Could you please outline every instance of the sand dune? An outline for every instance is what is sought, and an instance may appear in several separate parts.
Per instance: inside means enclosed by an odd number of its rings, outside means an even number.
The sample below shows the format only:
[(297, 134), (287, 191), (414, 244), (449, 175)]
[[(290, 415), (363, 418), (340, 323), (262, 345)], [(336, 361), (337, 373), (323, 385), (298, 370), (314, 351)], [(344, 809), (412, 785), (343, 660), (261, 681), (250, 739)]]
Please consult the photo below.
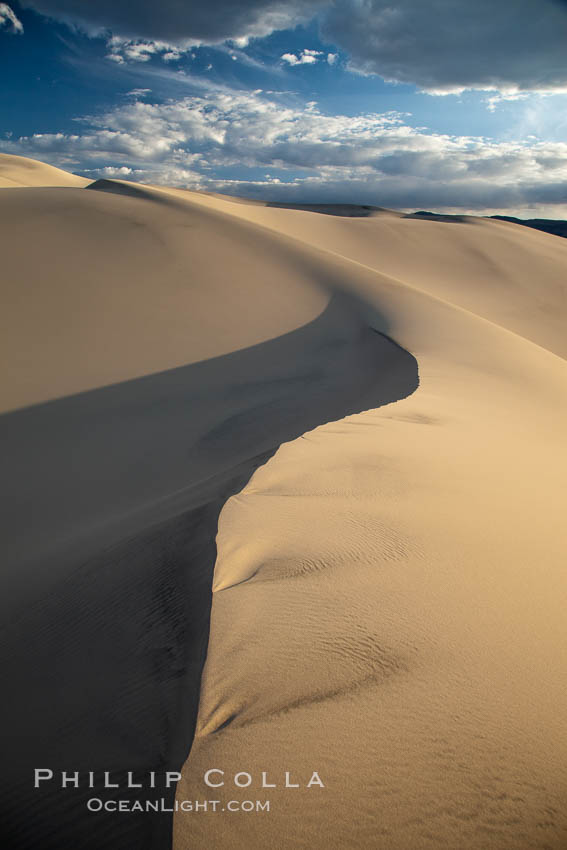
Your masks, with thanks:
[[(277, 209), (256, 204), (231, 203), (218, 197), (192, 193), (192, 198), (208, 208), (231, 210), (232, 214), (308, 243), (327, 253), (347, 258), (503, 326), (563, 356), (567, 356), (567, 342), (564, 330), (566, 314), (564, 268), (567, 246), (562, 239), (511, 223), (478, 217), (463, 217), (462, 221), (437, 221), (375, 208), (368, 217), (340, 217), (336, 215), (318, 215), (302, 210)], [(184, 190), (166, 190), (171, 195), (186, 197)]]
[(29, 187), (86, 187), (91, 181), (45, 163), (24, 157), (0, 153), (0, 188)]
[[(10, 838), (41, 835), (43, 846), (105, 846), (109, 834), (123, 847), (170, 846), (171, 816), (94, 820), (85, 809), (88, 788), (66, 796), (46, 786), (40, 797), (25, 781), (39, 761), (60, 770), (136, 771), (180, 769), (191, 745), (207, 638), (218, 515), (224, 503), (279, 446), (318, 424), (413, 393), (418, 382), (415, 358), (366, 325), (363, 305), (354, 294), (340, 293), (336, 268), (315, 251), (222, 214), (121, 184), (95, 184), (94, 190), (4, 189), (0, 195), (0, 219), (6, 239), (4, 355), (8, 364), (0, 429), (7, 451), (2, 527), (7, 583), (1, 644), (6, 687), (17, 698), (3, 706), (5, 727), (13, 731), (6, 758), (15, 767), (4, 790)], [(25, 251), (26, 225), (37, 233), (35, 255)], [(37, 705), (42, 704), (41, 723), (36, 723)]]
[[(171, 816), (83, 818), (84, 795), (46, 794), (23, 813), (26, 770), (39, 759), (47, 765), (140, 771), (181, 767), (196, 731), (176, 800), (221, 800), (223, 811), (175, 813), (174, 848), (441, 848), (515, 850), (566, 847), (567, 737), (563, 712), (567, 647), (564, 624), (566, 534), (561, 503), (566, 470), (567, 370), (565, 342), (567, 242), (494, 219), (432, 220), (383, 210), (291, 209), (184, 191), (100, 180), (84, 188), (2, 190), (0, 220), (6, 238), (4, 358), (9, 365), (0, 426), (8, 455), (3, 532), (11, 573), (2, 646), (13, 705), (3, 723), (15, 732), (7, 763), (21, 766), (8, 794), (12, 834), (44, 836), (46, 848), (70, 839), (84, 846), (167, 847)], [(229, 812), (229, 800), (268, 800), (270, 812)], [(226, 787), (209, 788), (202, 778), (211, 767), (225, 772)], [(231, 778), (242, 770), (254, 777), (250, 788), (236, 788)], [(213, 595), (208, 655), (199, 689), (207, 642), (211, 582)], [(36, 254), (25, 251), (28, 230), (35, 232)], [(304, 787), (315, 770), (326, 787)], [(299, 788), (283, 788), (286, 770)], [(261, 789), (262, 771), (277, 788)]]

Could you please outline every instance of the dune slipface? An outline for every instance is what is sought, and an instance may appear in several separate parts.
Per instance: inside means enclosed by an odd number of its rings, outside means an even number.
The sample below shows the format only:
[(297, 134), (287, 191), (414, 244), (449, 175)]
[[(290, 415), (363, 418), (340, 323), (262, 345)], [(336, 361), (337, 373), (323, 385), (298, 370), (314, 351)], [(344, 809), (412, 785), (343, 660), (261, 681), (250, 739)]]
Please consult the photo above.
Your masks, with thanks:
[[(88, 799), (115, 799), (117, 791), (104, 787), (106, 770), (112, 783), (144, 786), (119, 791), (127, 801), (163, 798), (171, 807), (175, 788), (164, 787), (163, 772), (180, 770), (191, 746), (207, 639), (218, 515), (225, 502), (280, 445), (320, 423), (413, 393), (418, 383), (416, 360), (367, 323), (364, 303), (354, 294), (341, 292), (341, 272), (319, 252), (217, 212), (148, 191), (104, 183), (90, 190), (6, 189), (0, 197), (2, 224), (10, 249), (4, 286), (11, 309), (3, 337), (11, 367), (0, 425), (6, 453), (3, 515), (6, 591), (3, 601), (2, 661), (9, 701), (3, 705), (4, 728), (11, 730), (6, 757), (13, 770), (4, 777), (5, 840), (15, 846), (76, 847), (170, 847), (172, 813), (94, 814), (87, 810)], [(21, 250), (25, 220), (38, 231), (36, 247), (43, 264)], [(80, 773), (79, 788), (61, 789), (60, 772)], [(34, 768), (53, 771), (54, 779), (33, 788)], [(145, 787), (150, 773), (158, 774), (157, 786)]]
[[(9, 365), (0, 427), (7, 452), (3, 511), (6, 585), (2, 649), (6, 688), (3, 723), (10, 732), (3, 796), (7, 846), (77, 847), (272, 848), (553, 848), (567, 845), (564, 613), (566, 538), (562, 504), (567, 416), (565, 342), (567, 242), (511, 223), (471, 218), (439, 220), (365, 207), (284, 208), (171, 189), (100, 180), (86, 188), (19, 188), (0, 191), (0, 222), (5, 239), (3, 358)], [(33, 768), (143, 776), (183, 769), (172, 812), (92, 815), (85, 807), (89, 797), (116, 798), (118, 792), (100, 787), (62, 790), (53, 783), (33, 789)], [(175, 789), (120, 790), (121, 799), (174, 802)], [(28, 229), (34, 232), (36, 252), (25, 251)]]

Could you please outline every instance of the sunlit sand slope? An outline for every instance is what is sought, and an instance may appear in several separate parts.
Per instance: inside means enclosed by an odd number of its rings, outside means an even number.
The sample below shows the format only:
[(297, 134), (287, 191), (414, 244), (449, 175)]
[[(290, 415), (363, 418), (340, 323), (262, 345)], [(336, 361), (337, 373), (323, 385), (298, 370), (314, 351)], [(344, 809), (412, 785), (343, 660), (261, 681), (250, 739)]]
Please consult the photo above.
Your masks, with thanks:
[[(344, 289), (344, 270), (313, 248), (217, 211), (134, 187), (101, 182), (88, 189), (54, 188), (3, 189), (0, 193), (0, 222), (4, 239), (2, 356), (6, 368), (0, 438), (4, 450), (2, 519), (3, 569), (1, 657), (6, 698), (2, 704), (2, 727), (8, 730), (1, 794), (6, 847), (163, 849), (171, 845), (171, 813), (92, 816), (85, 806), (89, 797), (115, 798), (117, 792), (103, 787), (105, 770), (146, 783), (150, 771), (180, 770), (191, 746), (207, 639), (218, 516), (223, 505), (280, 446), (319, 424), (402, 398), (417, 389), (416, 359), (369, 325), (365, 303)], [(30, 778), (38, 764), (59, 771), (97, 771), (95, 786), (63, 791), (58, 781), (35, 790)], [(154, 798), (157, 792), (148, 787), (122, 791), (129, 799)], [(158, 783), (159, 792), (171, 804), (173, 793)]]
[(42, 162), (24, 157), (0, 153), (0, 188), (29, 187), (83, 187), (88, 185), (91, 181)]
[[(195, 742), (177, 793), (178, 800), (218, 799), (225, 811), (176, 814), (175, 847), (366, 848), (560, 849), (567, 845), (567, 728), (563, 708), (566, 690), (567, 639), (564, 623), (566, 533), (564, 507), (567, 363), (551, 351), (564, 351), (566, 244), (553, 237), (487, 221), (450, 223), (409, 220), (388, 212), (358, 220), (233, 204), (235, 215), (267, 216), (267, 225), (377, 269), (352, 262), (346, 284), (377, 311), (393, 339), (416, 355), (421, 386), (410, 398), (318, 428), (284, 447), (227, 504), (220, 517), (211, 634)], [(270, 800), (271, 812), (228, 812), (230, 800)], [(207, 788), (202, 777), (211, 767), (224, 771), (225, 787)], [(242, 770), (253, 776), (250, 787), (236, 788), (232, 777)], [(316, 770), (327, 787), (304, 787)], [(284, 788), (286, 770), (301, 788)], [(262, 789), (262, 772), (277, 788)]]
[[(175, 813), (173, 843), (176, 850), (275, 848), (414, 850), (562, 850), (567, 844), (567, 767), (564, 484), (566, 475), (567, 371), (565, 336), (567, 241), (512, 224), (475, 218), (448, 221), (413, 218), (375, 207), (288, 209), (198, 193), (111, 181), (23, 188), (26, 161), (6, 167), (0, 202), (3, 260), (2, 358), (6, 366), (0, 425), (4, 462), (2, 635), (4, 758), (2, 797), (7, 846), (55, 848), (167, 848), (171, 842), (171, 813), (95, 817), (84, 807), (93, 790), (29, 789), (32, 767), (135, 773), (183, 769), (176, 801), (220, 800), (217, 811)], [(270, 801), (270, 812), (229, 811), (229, 801)], [(225, 787), (208, 787), (202, 777), (211, 768), (224, 772)], [(250, 787), (235, 787), (233, 776), (251, 775)], [(155, 790), (125, 795), (153, 799)], [(96, 786), (96, 796), (117, 796)]]
[[(205, 195), (190, 194), (207, 207), (228, 210), (233, 214), (305, 241), (324, 250), (349, 258), (491, 320), (563, 356), (567, 356), (567, 336), (564, 329), (567, 316), (567, 286), (565, 278), (567, 243), (563, 239), (503, 221), (467, 216), (450, 218), (446, 222), (413, 217), (387, 210), (325, 205), (329, 214), (315, 214), (299, 209), (281, 209)], [(166, 190), (181, 197), (189, 194), (181, 190)]]

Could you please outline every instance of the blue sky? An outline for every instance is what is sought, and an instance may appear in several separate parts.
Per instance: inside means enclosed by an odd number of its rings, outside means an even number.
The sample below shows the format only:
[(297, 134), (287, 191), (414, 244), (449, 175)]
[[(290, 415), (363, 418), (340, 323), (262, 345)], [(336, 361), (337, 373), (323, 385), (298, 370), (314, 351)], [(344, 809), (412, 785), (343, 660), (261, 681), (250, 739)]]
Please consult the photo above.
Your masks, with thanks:
[(461, 0), (250, 0), (248, 5), (222, 0), (152, 3), (121, 0), (28, 0), (0, 5), (0, 66), (5, 84), (0, 92), (0, 151), (34, 157), (90, 177), (117, 177), (282, 201), (338, 201), (414, 209), (567, 217), (567, 3), (559, 0), (476, 0), (475, 5)]

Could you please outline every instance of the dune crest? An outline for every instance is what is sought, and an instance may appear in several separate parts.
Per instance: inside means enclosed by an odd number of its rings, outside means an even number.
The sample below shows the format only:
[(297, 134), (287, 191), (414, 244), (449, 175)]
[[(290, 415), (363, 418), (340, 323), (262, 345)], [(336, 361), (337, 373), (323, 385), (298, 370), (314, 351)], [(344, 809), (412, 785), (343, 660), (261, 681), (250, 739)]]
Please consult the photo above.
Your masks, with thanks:
[(25, 157), (0, 153), (0, 188), (35, 187), (86, 187), (91, 181), (45, 163)]
[[(87, 797), (114, 795), (99, 784), (65, 795), (46, 785), (40, 794), (25, 782), (39, 761), (55, 770), (113, 771), (120, 777), (180, 769), (191, 746), (207, 639), (218, 517), (223, 504), (279, 446), (321, 423), (414, 393), (418, 382), (417, 361), (368, 324), (364, 303), (353, 293), (341, 291), (341, 274), (320, 253), (247, 223), (141, 187), (134, 194), (113, 183), (104, 191), (6, 190), (0, 194), (0, 219), (7, 241), (3, 346), (9, 364), (0, 427), (6, 454), (2, 531), (8, 588), (3, 598), (2, 660), (6, 687), (18, 698), (3, 705), (3, 722), (13, 733), (5, 757), (17, 768), (2, 791), (6, 827), (11, 836), (42, 834), (45, 847), (101, 847), (109, 840), (134, 848), (170, 847), (171, 816), (161, 814), (94, 819), (86, 809)], [(25, 223), (37, 226), (36, 255), (24, 252)], [(44, 705), (41, 725), (33, 722), (38, 703)], [(156, 791), (126, 791), (133, 799)], [(171, 805), (174, 790), (159, 788)]]
[[(73, 769), (183, 769), (176, 801), (220, 799), (223, 811), (178, 812), (173, 817), (174, 850), (265, 847), (498, 850), (563, 850), (567, 842), (567, 738), (563, 713), (567, 648), (564, 620), (566, 534), (563, 513), (567, 411), (567, 241), (498, 220), (404, 215), (387, 209), (289, 208), (176, 189), (104, 180), (83, 188), (0, 191), (0, 222), (5, 239), (3, 358), (9, 365), (0, 421), (8, 468), (3, 530), (11, 570), (3, 643), (8, 692), (19, 695), (3, 723), (14, 731), (7, 758), (22, 770), (8, 791), (9, 823), (22, 833), (39, 829), (55, 849), (64, 829), (81, 846), (99, 848), (110, 835), (123, 848), (170, 847), (172, 815), (81, 820), (84, 793), (62, 799), (49, 793), (27, 805), (25, 771), (39, 759), (83, 762)], [(230, 800), (270, 800), (270, 812), (228, 811)], [(211, 767), (221, 771), (225, 785), (208, 786), (203, 779)], [(38, 236), (34, 255), (26, 250), (28, 227)], [(45, 705), (41, 728), (33, 723), (38, 703)], [(251, 778), (246, 788), (233, 781), (242, 771)], [(307, 785), (316, 771), (324, 786)]]
[[(347, 286), (380, 316), (392, 338), (418, 358), (420, 389), (407, 399), (321, 427), (284, 446), (223, 509), (220, 517), (211, 630), (195, 740), (176, 799), (203, 798), (205, 771), (213, 765), (223, 770), (226, 784), (214, 790), (223, 807), (232, 799), (271, 800), (269, 816), (226, 811), (199, 819), (180, 812), (175, 815), (174, 848), (281, 846), (377, 848), (458, 847), (473, 850), (548, 847), (560, 850), (567, 840), (567, 822), (561, 804), (567, 790), (565, 727), (560, 717), (567, 646), (562, 625), (567, 541), (561, 516), (561, 483), (567, 472), (564, 431), (567, 418), (565, 344), (566, 246), (555, 238), (480, 219), (460, 222), (388, 216), (357, 220), (232, 204), (233, 213), (317, 246), (341, 268)], [(318, 769), (327, 787), (316, 794), (261, 786), (258, 776), (277, 776), (284, 766), (302, 780)], [(252, 776), (252, 786), (241, 792), (231, 779), (240, 770)], [(203, 197), (200, 202), (220, 208), (222, 201)]]

